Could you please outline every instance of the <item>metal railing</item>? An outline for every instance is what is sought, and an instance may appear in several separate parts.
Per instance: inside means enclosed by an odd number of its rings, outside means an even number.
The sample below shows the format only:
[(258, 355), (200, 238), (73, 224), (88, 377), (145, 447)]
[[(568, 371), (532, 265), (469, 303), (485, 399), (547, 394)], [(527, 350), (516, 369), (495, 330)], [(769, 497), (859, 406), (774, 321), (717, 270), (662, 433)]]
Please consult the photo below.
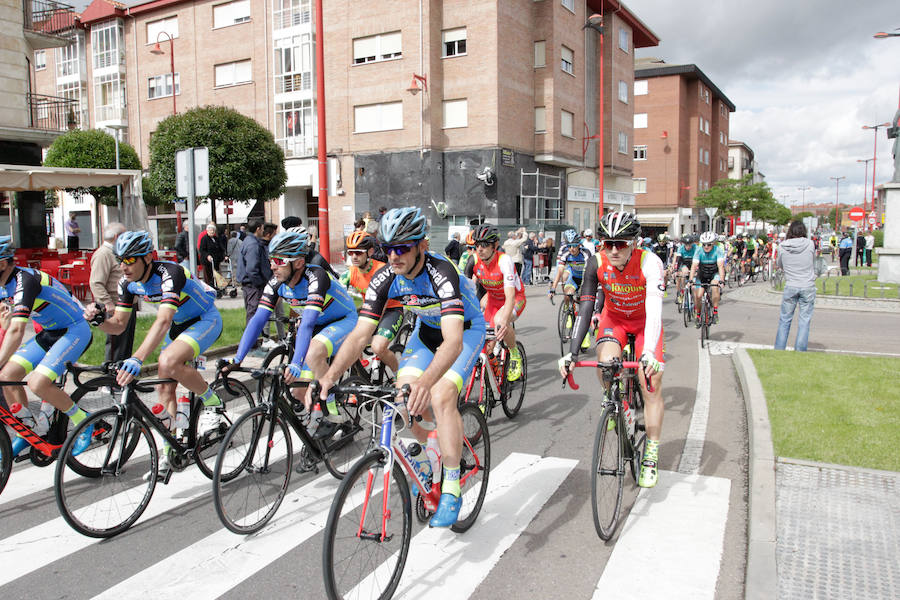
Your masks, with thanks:
[(63, 38), (75, 30), (75, 20), (76, 14), (73, 6), (49, 0), (23, 0), (23, 9), (24, 17), (23, 28), (28, 31)]
[(50, 131), (64, 131), (77, 127), (76, 111), (78, 110), (77, 101), (73, 99), (29, 93), (27, 97), (29, 112), (29, 124), (31, 128)]

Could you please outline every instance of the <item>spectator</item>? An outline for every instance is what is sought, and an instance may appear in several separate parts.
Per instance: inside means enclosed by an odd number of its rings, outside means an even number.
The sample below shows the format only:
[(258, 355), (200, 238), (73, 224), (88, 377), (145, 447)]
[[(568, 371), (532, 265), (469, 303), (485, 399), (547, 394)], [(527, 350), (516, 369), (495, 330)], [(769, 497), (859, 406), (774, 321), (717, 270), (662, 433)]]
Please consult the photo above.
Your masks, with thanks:
[[(236, 267), (238, 256), (239, 258), (241, 242), (239, 231), (234, 231), (228, 239), (226, 249), (226, 253), (231, 265), (232, 270)], [(234, 275), (233, 270), (231, 275)]]
[(798, 315), (795, 351), (807, 351), (809, 331), (816, 295), (814, 264), (815, 250), (812, 241), (808, 239), (805, 225), (800, 221), (793, 221), (789, 226), (786, 240), (780, 244), (776, 263), (778, 267), (783, 269), (785, 276), (785, 287), (783, 293), (780, 318), (774, 348), (778, 350), (785, 350), (795, 309)]
[(249, 232), (241, 244), (236, 271), (236, 276), (242, 287), (246, 316), (247, 324), (256, 312), (263, 289), (273, 274), (269, 262), (268, 253), (264, 237), (264, 223), (258, 219), (249, 222)]
[(865, 237), (865, 256), (866, 266), (871, 267), (873, 260), (872, 256), (875, 242), (875, 238), (872, 231), (868, 231)]
[(312, 254), (318, 252), (318, 246), (317, 239), (318, 231), (315, 226), (310, 226), (307, 231), (309, 239), (309, 254)]
[(590, 228), (583, 230), (582, 246), (588, 254), (589, 256), (593, 256), (597, 250), (597, 246), (595, 241), (593, 237), (593, 232)]
[(453, 233), (449, 242), (445, 248), (444, 253), (452, 262), (457, 263), (462, 255), (462, 246), (460, 243), (460, 234), (457, 232)]
[(215, 280), (213, 270), (218, 271), (221, 263), (225, 256), (225, 252), (217, 234), (217, 228), (215, 222), (210, 222), (206, 228), (206, 235), (200, 240), (199, 253), (200, 262), (203, 267), (203, 277), (205, 282), (216, 290)]
[(79, 235), (81, 231), (76, 219), (75, 212), (69, 212), (69, 220), (65, 222), (65, 229), (67, 236), (67, 249), (70, 251), (79, 251)]
[(853, 242), (848, 232), (843, 232), (843, 236), (839, 244), (839, 253), (841, 272), (842, 277), (850, 274), (849, 269), (849, 264), (851, 256), (853, 252)]
[(524, 285), (532, 285), (532, 277), (535, 251), (537, 251), (536, 236), (535, 232), (530, 232), (522, 248), (523, 260), (524, 268), (523, 266), (522, 279)]
[[(122, 223), (113, 222), (108, 224), (103, 231), (103, 242), (91, 257), (89, 283), (94, 301), (103, 305), (108, 315), (113, 314), (118, 298), (118, 284), (123, 276), (123, 271), (114, 253), (114, 249), (116, 238), (127, 229)], [(137, 311), (131, 311), (128, 323), (124, 331), (119, 335), (107, 335), (105, 350), (105, 361), (123, 361), (132, 356)]]
[(239, 230), (239, 240), (242, 241), (246, 237), (247, 233), (247, 225), (245, 224), (241, 224)]
[(521, 275), (524, 264), (524, 260), (522, 251), (522, 247), (526, 240), (524, 228), (520, 228), (520, 230), (514, 232), (510, 231), (508, 234), (508, 238), (503, 244), (503, 249), (510, 257), (515, 265), (517, 274)]
[(865, 252), (866, 242), (862, 232), (858, 232), (856, 237), (855, 244), (855, 258), (854, 265), (858, 267), (864, 265), (865, 256)]
[(174, 246), (176, 254), (176, 258), (177, 262), (187, 267), (189, 266), (189, 241), (188, 222), (183, 222), (181, 230), (177, 233)]

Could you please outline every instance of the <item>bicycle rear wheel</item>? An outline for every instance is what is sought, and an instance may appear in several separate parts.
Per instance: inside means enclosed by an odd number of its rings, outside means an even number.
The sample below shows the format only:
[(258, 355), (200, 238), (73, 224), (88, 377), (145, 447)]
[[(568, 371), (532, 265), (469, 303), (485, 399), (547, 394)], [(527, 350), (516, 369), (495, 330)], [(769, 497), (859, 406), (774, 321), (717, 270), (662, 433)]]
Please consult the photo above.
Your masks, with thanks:
[[(340, 424), (330, 436), (321, 443), (321, 449), (324, 455), (324, 462), (327, 469), (335, 478), (342, 479), (353, 465), (370, 449), (374, 439), (372, 426), (361, 420), (360, 410), (356, 398), (351, 395), (343, 396), (337, 394), (336, 399), (340, 413), (345, 415), (348, 420)], [(355, 377), (349, 377), (342, 381), (340, 385), (362, 385), (366, 383), (363, 379)]]
[(240, 417), (230, 429), (224, 439), (217, 458), (213, 474), (213, 497), (216, 511), (221, 521), (230, 531), (240, 534), (254, 533), (263, 527), (276, 513), (286, 493), (291, 476), (292, 454), (292, 442), (289, 429), (280, 414), (271, 415), (269, 406), (260, 405)]
[[(158, 456), (155, 442), (149, 429), (140, 418), (126, 417), (116, 408), (108, 408), (94, 413), (75, 427), (62, 448), (55, 474), (55, 493), (58, 506), (63, 517), (77, 532), (90, 537), (101, 538), (112, 537), (128, 529), (144, 512), (154, 492), (158, 470)], [(70, 467), (75, 440), (90, 425), (104, 432), (94, 436), (92, 445), (77, 456), (77, 462), (91, 471), (92, 475), (83, 476)]]
[(523, 403), (527, 384), (527, 358), (524, 346), (520, 340), (515, 343), (521, 358), (521, 376), (515, 381), (508, 381), (504, 382), (505, 390), (502, 396), (501, 402), (503, 410), (507, 417), (511, 419), (515, 418), (519, 411)]
[[(196, 432), (195, 440), (194, 457), (198, 467), (205, 476), (212, 479), (221, 444), (232, 425), (237, 419), (255, 406), (255, 402), (251, 393), (247, 386), (236, 378), (228, 377), (228, 390), (222, 377), (218, 379), (209, 386), (219, 397), (223, 403), (220, 408), (199, 410), (190, 417)], [(215, 418), (205, 423), (200, 422), (202, 415), (206, 410), (215, 410)]]
[(487, 424), (485, 418), (477, 408), (471, 405), (465, 405), (460, 411), (463, 427), (463, 442), (460, 466), (460, 484), (463, 501), (457, 522), (450, 528), (455, 532), (460, 533), (469, 529), (475, 521), (482, 507), (487, 489), (490, 467), (490, 442)]
[(684, 292), (685, 297), (683, 309), (682, 313), (683, 317), (684, 326), (688, 328), (691, 322), (693, 307), (692, 308), (691, 295), (692, 291), (690, 287), (686, 286)]
[(322, 557), (326, 595), (331, 599), (375, 598), (388, 599), (392, 597), (399, 583), (406, 561), (411, 538), (412, 510), (409, 487), (399, 463), (394, 461), (391, 474), (385, 472), (385, 456), (378, 450), (363, 457), (348, 473), (341, 483), (332, 503), (324, 534), (325, 538)]
[(607, 406), (602, 413), (595, 438), (592, 463), (592, 477), (591, 490), (594, 524), (600, 538), (607, 541), (612, 537), (616, 529), (621, 509), (624, 485), (624, 475), (623, 436), (624, 424), (613, 406)]
[(707, 344), (709, 335), (709, 329), (710, 313), (708, 300), (704, 297), (701, 303), (701, 312), (700, 316), (701, 330), (701, 347), (705, 348)]
[(0, 426), (0, 492), (1, 494), (10, 476), (12, 468), (12, 456), (11, 441), (4, 426)]

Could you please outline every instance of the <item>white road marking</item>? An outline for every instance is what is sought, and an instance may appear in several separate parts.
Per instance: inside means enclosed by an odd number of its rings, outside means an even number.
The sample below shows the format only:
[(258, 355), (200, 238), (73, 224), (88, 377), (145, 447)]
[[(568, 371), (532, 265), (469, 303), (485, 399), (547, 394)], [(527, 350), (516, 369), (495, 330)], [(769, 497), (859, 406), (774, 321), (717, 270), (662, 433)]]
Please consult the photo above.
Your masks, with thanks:
[[(619, 538), (592, 597), (596, 600), (631, 600), (635, 598), (665, 598), (669, 600), (691, 600), (714, 599), (722, 554), (731, 483), (729, 479), (661, 471), (659, 482), (654, 488), (642, 490), (622, 528)], [(639, 576), (638, 569), (642, 564), (647, 566), (646, 576)]]
[(701, 461), (708, 421), (710, 397), (711, 378), (709, 352), (703, 348), (698, 339), (698, 369), (696, 395), (689, 429), (685, 441), (678, 472), (686, 474), (698, 474)]

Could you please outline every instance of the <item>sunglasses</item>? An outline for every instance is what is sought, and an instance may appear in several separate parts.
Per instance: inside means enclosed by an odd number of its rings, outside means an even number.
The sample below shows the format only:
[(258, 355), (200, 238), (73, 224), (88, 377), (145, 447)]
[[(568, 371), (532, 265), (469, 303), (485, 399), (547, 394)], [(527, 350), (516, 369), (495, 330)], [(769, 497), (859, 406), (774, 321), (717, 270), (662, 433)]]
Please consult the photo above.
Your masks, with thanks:
[(365, 255), (367, 251), (365, 250), (348, 250), (347, 253), (352, 256), (361, 256)]
[(609, 250), (614, 248), (617, 250), (622, 250), (629, 246), (630, 241), (626, 240), (604, 240), (603, 245), (606, 250)]
[(118, 258), (118, 262), (121, 264), (125, 265), (129, 265), (129, 266), (135, 263), (138, 259), (138, 257), (134, 257)]
[(276, 266), (284, 266), (288, 264), (294, 260), (293, 258), (289, 259), (280, 257), (276, 257), (272, 256), (274, 257), (270, 257), (270, 262)]
[(476, 248), (489, 248), (487, 247), (493, 248), (494, 244), (494, 242), (481, 241), (476, 243)]
[(704, 242), (703, 247), (711, 247), (715, 244), (711, 243), (705, 243)]
[(392, 253), (396, 254), (397, 256), (401, 256), (405, 254), (417, 245), (414, 243), (404, 243), (406, 244), (386, 245), (383, 247), (386, 254), (389, 255)]

